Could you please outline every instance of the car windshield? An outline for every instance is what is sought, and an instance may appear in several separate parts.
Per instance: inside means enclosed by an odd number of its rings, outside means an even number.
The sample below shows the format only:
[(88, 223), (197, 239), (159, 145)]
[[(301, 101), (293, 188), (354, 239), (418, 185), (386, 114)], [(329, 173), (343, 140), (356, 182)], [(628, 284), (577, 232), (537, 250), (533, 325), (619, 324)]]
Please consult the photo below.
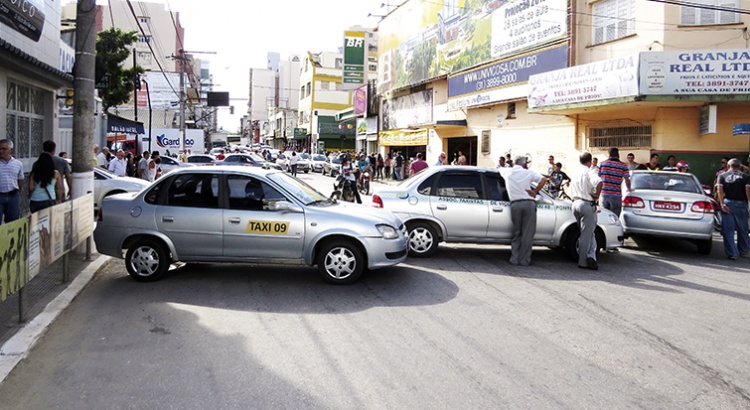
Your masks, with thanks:
[(314, 188), (302, 181), (282, 172), (268, 174), (268, 178), (279, 185), (291, 195), (295, 197), (305, 204), (308, 205), (317, 202), (325, 202), (328, 198), (328, 197), (317, 191)]
[(634, 173), (631, 184), (633, 190), (662, 190), (701, 194), (703, 193), (702, 187), (699, 186), (691, 174), (678, 175), (678, 174), (642, 173)]
[(311, 157), (307, 154), (305, 153), (301, 153), (303, 154), (300, 154), (300, 157), (303, 159), (308, 159)]
[(336, 164), (340, 164), (341, 162), (341, 160), (337, 158), (335, 158), (331, 160), (331, 163)]
[(316, 161), (325, 161), (326, 157), (322, 155), (315, 155), (314, 157), (313, 155), (313, 160)]
[(251, 153), (249, 154), (245, 154), (247, 155), (253, 159), (253, 161), (258, 162), (263, 162), (266, 160), (260, 156), (256, 154)]

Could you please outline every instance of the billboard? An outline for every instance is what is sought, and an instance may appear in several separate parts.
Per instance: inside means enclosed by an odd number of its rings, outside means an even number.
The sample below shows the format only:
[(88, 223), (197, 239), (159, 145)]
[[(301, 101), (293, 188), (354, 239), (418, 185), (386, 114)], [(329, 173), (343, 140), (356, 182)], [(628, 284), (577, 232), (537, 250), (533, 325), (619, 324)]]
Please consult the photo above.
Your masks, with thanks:
[(383, 93), (421, 83), (443, 75), (454, 73), (504, 57), (509, 57), (525, 50), (532, 50), (563, 39), (568, 35), (567, 18), (568, 0), (523, 0), (517, 1), (487, 0), (436, 2), (432, 0), (408, 0), (382, 20), (378, 27), (379, 36), (378, 93)]
[(750, 93), (750, 51), (743, 49), (727, 50), (692, 50), (661, 52), (641, 52), (640, 80), (640, 93), (644, 95), (669, 95), (746, 94)]
[(366, 82), (366, 51), (365, 32), (357, 31), (346, 31), (344, 37), (343, 70), (342, 85), (344, 90), (351, 90), (360, 86)]

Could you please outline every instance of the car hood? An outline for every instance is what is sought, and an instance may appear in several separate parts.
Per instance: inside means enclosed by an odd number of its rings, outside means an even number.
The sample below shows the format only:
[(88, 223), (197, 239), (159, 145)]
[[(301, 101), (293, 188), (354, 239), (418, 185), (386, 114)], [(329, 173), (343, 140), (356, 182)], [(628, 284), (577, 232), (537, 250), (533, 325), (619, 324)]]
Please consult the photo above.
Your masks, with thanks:
[(403, 223), (400, 217), (389, 211), (360, 204), (356, 204), (342, 201), (339, 201), (336, 205), (321, 207), (313, 207), (317, 212), (334, 215), (344, 215), (348, 221), (352, 218), (360, 219), (364, 223), (370, 221), (376, 221), (376, 223), (386, 223), (398, 229)]

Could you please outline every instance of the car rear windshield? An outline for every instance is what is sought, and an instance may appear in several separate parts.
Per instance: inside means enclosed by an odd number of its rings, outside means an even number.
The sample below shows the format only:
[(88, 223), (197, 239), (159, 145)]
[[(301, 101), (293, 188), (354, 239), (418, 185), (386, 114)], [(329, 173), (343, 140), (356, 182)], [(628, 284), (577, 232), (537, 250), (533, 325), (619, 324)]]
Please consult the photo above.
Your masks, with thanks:
[(696, 182), (691, 174), (680, 175), (676, 174), (642, 173), (641, 174), (637, 173), (633, 175), (631, 184), (633, 190), (662, 190), (702, 194), (702, 188)]

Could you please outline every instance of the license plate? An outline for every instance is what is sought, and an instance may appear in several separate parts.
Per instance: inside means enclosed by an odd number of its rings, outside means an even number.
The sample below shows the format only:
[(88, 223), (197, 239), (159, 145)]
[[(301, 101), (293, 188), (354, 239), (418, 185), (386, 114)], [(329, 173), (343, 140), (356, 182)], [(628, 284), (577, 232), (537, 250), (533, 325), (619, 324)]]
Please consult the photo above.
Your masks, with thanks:
[(682, 207), (680, 203), (661, 201), (656, 201), (653, 203), (653, 207), (655, 210), (670, 211), (681, 211)]

